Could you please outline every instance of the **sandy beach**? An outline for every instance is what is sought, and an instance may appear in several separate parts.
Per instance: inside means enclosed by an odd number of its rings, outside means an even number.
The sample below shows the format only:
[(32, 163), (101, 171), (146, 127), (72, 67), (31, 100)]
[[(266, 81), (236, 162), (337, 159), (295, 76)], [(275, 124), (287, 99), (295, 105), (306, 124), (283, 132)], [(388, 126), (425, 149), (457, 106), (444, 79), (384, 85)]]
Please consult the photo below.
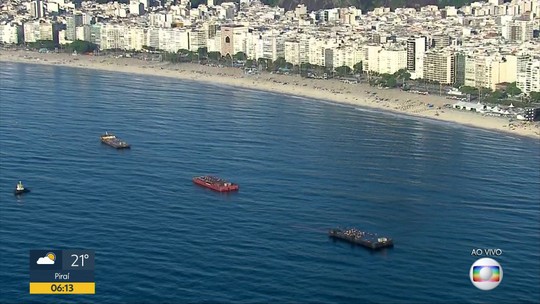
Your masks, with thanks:
[(414, 94), (394, 89), (380, 89), (364, 84), (347, 84), (337, 80), (323, 80), (302, 78), (297, 75), (283, 75), (264, 73), (257, 75), (249, 75), (237, 68), (222, 68), (188, 63), (174, 64), (164, 62), (148, 61), (131, 58), (117, 58), (106, 56), (92, 56), (84, 55), (74, 56), (69, 54), (43, 53), (28, 51), (20, 51), (0, 50), (0, 67), (3, 62), (14, 62), (62, 66), (102, 70), (106, 71), (172, 77), (185, 80), (201, 81), (208, 83), (252, 89), (324, 100), (367, 108), (380, 109), (397, 113), (433, 119), (502, 132), (513, 135), (530, 137), (540, 139), (540, 128), (538, 123), (510, 121), (506, 118), (487, 116), (477, 113), (463, 111), (444, 107), (445, 104), (452, 104), (456, 101), (439, 96)]

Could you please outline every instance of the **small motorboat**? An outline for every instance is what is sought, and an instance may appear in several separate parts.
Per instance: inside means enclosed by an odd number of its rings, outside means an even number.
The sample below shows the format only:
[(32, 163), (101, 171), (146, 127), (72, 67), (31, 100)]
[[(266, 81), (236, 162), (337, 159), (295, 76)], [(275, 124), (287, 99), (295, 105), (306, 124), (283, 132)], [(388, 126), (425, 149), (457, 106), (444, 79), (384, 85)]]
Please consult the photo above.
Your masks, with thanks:
[(14, 192), (15, 195), (18, 195), (29, 192), (31, 191), (29, 189), (24, 187), (21, 181), (19, 181)]

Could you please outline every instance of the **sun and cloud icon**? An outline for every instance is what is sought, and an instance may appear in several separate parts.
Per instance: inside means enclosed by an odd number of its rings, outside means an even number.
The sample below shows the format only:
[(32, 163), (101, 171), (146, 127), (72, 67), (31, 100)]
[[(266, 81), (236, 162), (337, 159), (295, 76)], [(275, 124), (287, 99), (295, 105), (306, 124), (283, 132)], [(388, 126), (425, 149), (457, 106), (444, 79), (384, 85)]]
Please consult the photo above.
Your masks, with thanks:
[(52, 252), (48, 252), (44, 257), (40, 257), (37, 261), (37, 264), (42, 265), (47, 265), (45, 264), (51, 265), (55, 263), (56, 257), (54, 253)]

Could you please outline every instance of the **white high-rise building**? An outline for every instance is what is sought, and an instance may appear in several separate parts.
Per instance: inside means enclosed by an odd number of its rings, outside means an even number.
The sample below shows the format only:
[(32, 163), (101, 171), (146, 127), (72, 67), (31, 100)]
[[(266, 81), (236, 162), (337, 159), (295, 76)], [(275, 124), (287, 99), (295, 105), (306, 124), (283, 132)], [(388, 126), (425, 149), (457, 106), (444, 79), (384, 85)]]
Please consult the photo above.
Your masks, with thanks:
[[(221, 44), (221, 31), (217, 31), (213, 37), (207, 39), (207, 51), (210, 52), (221, 52), (222, 47)], [(248, 49), (246, 53), (247, 55), (248, 53), (248, 58), (255, 58), (247, 52), (249, 52), (249, 49)]]
[(382, 50), (382, 46), (378, 45), (366, 45), (364, 48), (364, 56), (366, 60), (363, 63), (363, 69), (366, 71), (370, 72), (374, 72), (378, 71), (378, 53)]
[(75, 39), (78, 40), (86, 41), (90, 41), (91, 37), (90, 25), (83, 25), (76, 28), (76, 35)]
[(314, 38), (310, 38), (309, 48), (308, 55), (309, 63), (315, 65), (321, 66), (325, 66), (325, 49), (328, 48), (327, 41), (322, 41), (324, 40)]
[(424, 37), (412, 37), (407, 40), (407, 69), (410, 73), (412, 79), (419, 79), (423, 78), (423, 73), (424, 57), (426, 52), (428, 48), (427, 41), (427, 37), (423, 36)]
[(39, 40), (48, 40), (55, 41), (59, 37), (55, 37), (55, 29), (54, 24), (48, 21), (44, 21), (34, 20), (36, 21), (31, 21), (24, 23), (23, 27), (24, 39), (25, 42), (35, 42)]
[(81, 26), (83, 23), (83, 18), (82, 14), (78, 13), (74, 14), (74, 15), (66, 17), (66, 40), (68, 41), (72, 41), (76, 40), (76, 28)]
[(287, 62), (289, 62), (294, 65), (298, 65), (301, 63), (300, 60), (300, 44), (298, 41), (294, 40), (288, 40), (290, 41), (285, 41), (284, 46), (284, 57)]
[(44, 17), (44, 9), (43, 5), (42, 0), (35, 0), (31, 2), (31, 13), (32, 17), (36, 18), (40, 18)]
[(518, 56), (517, 63), (517, 79), (516, 83), (517, 87), (521, 89), (524, 93), (529, 94), (532, 92), (540, 92), (540, 56), (521, 55), (523, 56)]
[(392, 74), (396, 72), (401, 69), (405, 69), (407, 66), (407, 51), (398, 49), (383, 49), (379, 54), (379, 66), (378, 73), (383, 74)]
[(129, 6), (129, 10), (131, 15), (143, 15), (145, 11), (145, 7), (143, 3), (142, 3), (138, 0), (130, 0)]
[(533, 21), (525, 20), (514, 20), (503, 25), (502, 30), (502, 36), (507, 40), (511, 42), (519, 41), (522, 42), (532, 40), (533, 36), (534, 25)]
[(190, 49), (188, 50), (195, 52), (197, 52), (200, 48), (204, 48), (207, 47), (207, 40), (208, 36), (207, 34), (208, 32), (203, 28), (197, 28), (191, 32), (189, 37), (190, 41), (189, 45)]
[(101, 43), (100, 47), (102, 50), (111, 49), (127, 49), (128, 44), (129, 46), (128, 35), (129, 33), (124, 25), (116, 24), (105, 24), (101, 26), (101, 33), (100, 37), (101, 39)]
[(301, 18), (303, 16), (307, 15), (307, 6), (306, 8), (305, 4), (298, 4), (294, 11), (295, 13), (295, 17), (297, 18)]
[(173, 18), (172, 14), (162, 13), (161, 12), (157, 13), (153, 12), (149, 14), (149, 18), (150, 26), (159, 27), (165, 27), (170, 28), (173, 20)]
[(23, 27), (24, 39), (25, 43), (28, 43), (35, 42), (40, 39), (40, 26), (39, 21), (29, 21), (24, 23)]
[[(350, 46), (344, 46), (332, 48), (330, 52), (325, 53), (332, 56), (329, 58), (324, 58), (331, 61), (331, 65), (334, 69), (339, 67), (346, 66), (354, 70), (354, 65), (363, 60), (362, 56), (363, 52), (355, 47), (348, 45)], [(325, 64), (330, 65), (326, 61)]]
[(90, 25), (92, 21), (93, 17), (91, 14), (84, 12), (86, 13), (82, 13), (82, 24), (86, 25)]
[(389, 48), (391, 49), (386, 49), (379, 45), (371, 45), (366, 47), (367, 49), (367, 66), (364, 68), (369, 71), (381, 74), (392, 74), (398, 71), (398, 70), (407, 68), (407, 50), (397, 49)]
[(306, 34), (302, 34), (299, 38), (300, 58), (300, 63), (308, 63), (310, 62), (309, 58), (310, 42), (311, 37), (310, 36)]
[[(246, 38), (246, 51), (245, 51), (247, 58), (254, 59), (254, 60), (258, 59), (258, 47), (257, 49), (259, 35), (258, 31), (255, 30), (251, 32), (248, 31)], [(209, 48), (210, 50), (210, 44), (214, 39), (208, 38)], [(217, 32), (220, 33), (221, 35), (221, 32)]]
[(0, 24), (0, 43), (11, 44), (15, 44), (19, 43), (19, 41), (18, 34), (20, 30), (20, 26), (13, 24), (8, 24)]
[(189, 41), (190, 31), (182, 28), (159, 28), (159, 49), (170, 52), (177, 52), (182, 49), (190, 50)]
[(138, 51), (142, 50), (145, 45), (146, 45), (147, 39), (147, 29), (138, 26), (134, 26), (129, 28), (129, 44), (128, 49), (131, 50)]
[(96, 23), (98, 24), (90, 25), (90, 39), (89, 41), (99, 46), (101, 46), (101, 30), (102, 24), (100, 23)]
[(445, 8), (447, 16), (448, 17), (452, 17), (457, 16), (458, 10), (457, 11), (456, 7), (452, 6), (446, 6)]
[(285, 38), (278, 32), (280, 31), (270, 30), (271, 31), (266, 31), (261, 34), (262, 46), (262, 58), (269, 59), (273, 61), (280, 57), (285, 57)]
[(145, 46), (149, 47), (156, 49), (159, 49), (159, 40), (160, 36), (159, 32), (159, 28), (155, 27), (151, 27), (147, 29), (147, 34), (146, 38), (147, 38)]
[(49, 13), (58, 13), (60, 7), (58, 3), (53, 2), (49, 1), (48, 3), (47, 1), (47, 10), (45, 10)]
[(476, 54), (467, 57), (465, 60), (465, 74), (464, 85), (479, 88), (488, 88), (492, 90), (496, 90), (496, 85), (500, 83), (510, 83), (516, 81), (516, 77), (517, 63), (516, 56), (496, 54), (492, 55)]
[(340, 8), (338, 11), (339, 17), (339, 21), (343, 24), (357, 25), (356, 18), (358, 15), (358, 11), (359, 10), (354, 7), (351, 7), (347, 8)]

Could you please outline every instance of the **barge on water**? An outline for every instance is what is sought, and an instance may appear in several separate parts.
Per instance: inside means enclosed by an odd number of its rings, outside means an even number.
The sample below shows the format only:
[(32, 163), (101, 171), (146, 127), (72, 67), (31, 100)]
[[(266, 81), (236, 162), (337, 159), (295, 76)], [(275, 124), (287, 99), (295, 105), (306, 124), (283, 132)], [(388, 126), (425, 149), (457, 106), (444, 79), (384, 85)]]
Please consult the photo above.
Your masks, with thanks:
[(126, 149), (130, 148), (130, 145), (126, 142), (115, 136), (114, 134), (106, 132), (105, 134), (101, 135), (101, 142), (110, 146), (117, 149)]
[(352, 228), (348, 229), (330, 229), (328, 233), (330, 238), (343, 240), (357, 245), (361, 245), (371, 249), (378, 249), (393, 246), (393, 241), (391, 238), (378, 236), (377, 234), (361, 231), (357, 229)]
[(195, 177), (193, 178), (193, 182), (198, 185), (214, 190), (214, 191), (223, 192), (238, 191), (240, 187), (236, 184), (227, 181), (217, 177), (211, 176), (198, 176), (200, 177)]

